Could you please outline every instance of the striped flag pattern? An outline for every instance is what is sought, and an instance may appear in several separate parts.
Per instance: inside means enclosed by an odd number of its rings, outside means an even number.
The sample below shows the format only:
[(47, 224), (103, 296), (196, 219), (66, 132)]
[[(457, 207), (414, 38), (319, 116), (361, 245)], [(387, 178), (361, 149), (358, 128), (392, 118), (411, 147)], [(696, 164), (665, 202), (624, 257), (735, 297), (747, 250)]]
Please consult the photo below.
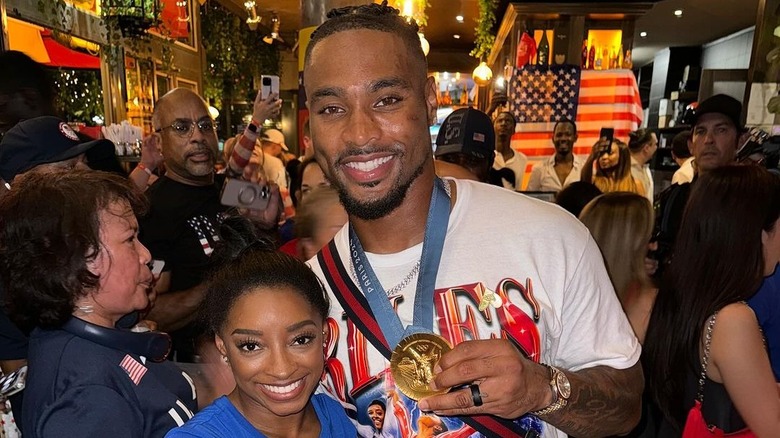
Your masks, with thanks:
[(127, 354), (120, 363), (119, 366), (125, 371), (136, 386), (138, 385), (143, 377), (147, 371), (146, 367)]
[[(643, 119), (643, 110), (635, 76), (631, 70), (581, 70), (578, 66), (565, 65), (548, 67), (528, 66), (517, 70), (510, 84), (509, 97), (509, 108), (519, 122), (512, 140), (512, 147), (529, 157), (528, 174), (534, 162), (553, 155), (552, 132), (556, 121), (562, 118), (574, 118), (578, 127), (578, 138), (573, 153), (587, 156), (597, 139), (602, 126), (615, 128), (615, 137), (627, 143), (629, 132), (638, 129)], [(539, 83), (543, 90), (536, 90), (534, 78), (547, 78)], [(571, 111), (554, 111), (549, 109), (552, 104), (553, 110), (560, 105), (567, 110), (572, 106)], [(573, 87), (577, 88), (576, 96), (570, 95)], [(547, 109), (540, 111), (541, 106)]]

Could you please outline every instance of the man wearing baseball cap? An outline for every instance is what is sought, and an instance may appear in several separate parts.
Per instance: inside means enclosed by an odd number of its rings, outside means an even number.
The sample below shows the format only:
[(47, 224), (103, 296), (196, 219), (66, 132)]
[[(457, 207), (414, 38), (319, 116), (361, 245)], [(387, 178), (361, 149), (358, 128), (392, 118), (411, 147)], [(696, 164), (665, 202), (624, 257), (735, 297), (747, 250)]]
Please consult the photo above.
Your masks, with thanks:
[(82, 142), (70, 126), (61, 119), (51, 116), (43, 116), (26, 120), (18, 123), (5, 134), (0, 145), (0, 176), (8, 188), (17, 175), (33, 170), (38, 171), (52, 170), (58, 168), (86, 167), (84, 156), (85, 152), (98, 145), (111, 142), (105, 139)]
[(694, 184), (698, 175), (723, 166), (735, 163), (736, 155), (744, 129), (741, 122), (742, 104), (734, 98), (723, 94), (718, 94), (701, 102), (696, 109), (692, 121), (692, 132), (690, 148), (694, 158), (694, 177), (692, 183), (674, 184), (659, 194), (655, 204), (656, 218), (655, 224), (658, 247), (656, 256), (660, 266), (655, 276), (659, 278), (669, 258), (690, 192), (691, 185)]
[(495, 134), (490, 117), (486, 114), (473, 108), (463, 108), (454, 111), (445, 119), (438, 133), (436, 140), (436, 148), (434, 156), (438, 160), (455, 164), (464, 168), (470, 172), (481, 182), (488, 182), (489, 173), (492, 168), (495, 155)]

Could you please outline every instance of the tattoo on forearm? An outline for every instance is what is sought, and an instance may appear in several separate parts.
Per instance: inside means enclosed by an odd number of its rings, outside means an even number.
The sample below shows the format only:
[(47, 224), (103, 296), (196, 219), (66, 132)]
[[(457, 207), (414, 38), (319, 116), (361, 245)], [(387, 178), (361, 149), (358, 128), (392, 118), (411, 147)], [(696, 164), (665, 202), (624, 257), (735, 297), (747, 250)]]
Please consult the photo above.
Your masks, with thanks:
[(625, 370), (616, 370), (610, 367), (600, 366), (576, 372), (567, 372), (572, 388), (572, 393), (566, 408), (545, 416), (544, 420), (570, 435), (580, 438), (598, 437), (611, 435), (624, 434), (632, 430), (641, 416), (641, 399), (644, 383), (641, 365), (639, 363)]

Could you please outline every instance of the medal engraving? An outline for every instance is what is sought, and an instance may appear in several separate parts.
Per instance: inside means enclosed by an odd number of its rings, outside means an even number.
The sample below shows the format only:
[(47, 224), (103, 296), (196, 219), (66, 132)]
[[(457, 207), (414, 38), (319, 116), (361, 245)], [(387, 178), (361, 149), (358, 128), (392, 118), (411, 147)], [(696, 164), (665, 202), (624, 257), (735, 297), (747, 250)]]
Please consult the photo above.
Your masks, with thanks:
[(392, 353), (390, 366), (392, 375), (398, 388), (407, 396), (415, 400), (419, 400), (426, 397), (447, 392), (448, 388), (437, 391), (432, 390), (429, 385), (434, 376), (434, 367), (443, 354), (451, 350), (449, 343), (443, 338), (437, 335), (425, 333), (411, 335), (401, 340)]

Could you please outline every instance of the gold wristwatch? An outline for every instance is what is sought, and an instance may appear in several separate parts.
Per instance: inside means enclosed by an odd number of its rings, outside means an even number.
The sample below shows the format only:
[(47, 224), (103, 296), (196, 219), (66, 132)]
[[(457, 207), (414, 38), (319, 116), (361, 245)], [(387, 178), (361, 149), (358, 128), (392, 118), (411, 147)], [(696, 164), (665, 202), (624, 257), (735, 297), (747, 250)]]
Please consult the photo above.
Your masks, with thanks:
[(550, 371), (551, 379), (549, 383), (553, 394), (553, 400), (551, 404), (541, 410), (530, 412), (536, 416), (543, 416), (556, 411), (566, 406), (571, 395), (571, 386), (567, 377), (562, 371), (555, 367), (544, 364)]

